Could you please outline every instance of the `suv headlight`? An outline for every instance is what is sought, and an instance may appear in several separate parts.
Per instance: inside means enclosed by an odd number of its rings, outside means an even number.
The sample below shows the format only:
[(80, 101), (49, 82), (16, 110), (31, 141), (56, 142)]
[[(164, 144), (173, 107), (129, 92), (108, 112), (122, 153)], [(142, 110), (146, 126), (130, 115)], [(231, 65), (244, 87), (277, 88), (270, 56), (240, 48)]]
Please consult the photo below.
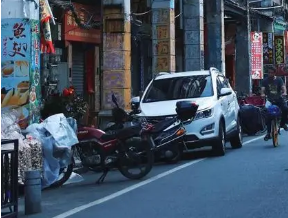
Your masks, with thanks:
[(200, 111), (196, 113), (196, 115), (194, 119), (195, 120), (206, 118), (211, 117), (213, 113), (213, 109), (209, 109), (201, 111)]

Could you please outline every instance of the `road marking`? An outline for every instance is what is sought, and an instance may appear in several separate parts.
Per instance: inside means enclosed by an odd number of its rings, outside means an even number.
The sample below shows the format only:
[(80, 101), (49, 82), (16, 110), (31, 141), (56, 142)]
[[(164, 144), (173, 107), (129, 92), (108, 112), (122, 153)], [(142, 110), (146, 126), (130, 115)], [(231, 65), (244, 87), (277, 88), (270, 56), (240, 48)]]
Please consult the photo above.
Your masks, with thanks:
[[(53, 217), (54, 218), (66, 218), (94, 206), (101, 204), (105, 202), (113, 199), (132, 191), (136, 189), (146, 185), (176, 172), (182, 169), (183, 169), (207, 159), (208, 158), (202, 158), (204, 159), (200, 159), (183, 164), (167, 171), (162, 173), (143, 181), (114, 193), (103, 198), (96, 200), (84, 205), (80, 206), (68, 211)], [(253, 139), (247, 141), (242, 144), (245, 145), (258, 140), (264, 137), (265, 136), (260, 136)]]
[(128, 187), (112, 194), (105, 197), (89, 203), (85, 205), (80, 206), (68, 211), (54, 217), (52, 218), (65, 218), (75, 214), (79, 212), (89, 208), (103, 203), (125, 194), (134, 190), (138, 188), (146, 185), (162, 178), (178, 171), (185, 168), (200, 162), (208, 158), (202, 158), (204, 159), (200, 159), (193, 161), (187, 163), (176, 167), (172, 169), (157, 175), (141, 182), (134, 185)]
[[(243, 145), (245, 145), (250, 143), (256, 141), (265, 137), (265, 133), (264, 135), (259, 136), (253, 139), (243, 142)], [(280, 132), (284, 131), (282, 130), (284, 129), (280, 129)]]
[(256, 141), (265, 137), (265, 135), (260, 135), (262, 136), (259, 136), (253, 139), (243, 142), (243, 145), (249, 144), (250, 143)]

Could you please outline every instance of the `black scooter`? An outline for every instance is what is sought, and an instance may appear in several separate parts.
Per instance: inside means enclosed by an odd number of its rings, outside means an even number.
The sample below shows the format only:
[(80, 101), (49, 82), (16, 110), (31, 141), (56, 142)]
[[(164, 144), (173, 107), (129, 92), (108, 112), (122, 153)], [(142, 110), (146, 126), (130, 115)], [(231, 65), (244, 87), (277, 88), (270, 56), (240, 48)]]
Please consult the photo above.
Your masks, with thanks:
[[(175, 118), (172, 118), (162, 121), (157, 124), (157, 129), (161, 129), (161, 131), (153, 131), (152, 138), (154, 142), (154, 147), (153, 149), (155, 153), (155, 159), (159, 161), (164, 161), (168, 163), (177, 163), (181, 158), (183, 153), (184, 147), (183, 142), (183, 138), (186, 133), (186, 130), (182, 131), (183, 129), (183, 123)], [(139, 126), (139, 133), (141, 129), (140, 123), (143, 123), (143, 119), (146, 117), (140, 117), (136, 115), (142, 112), (139, 109), (139, 105), (137, 100), (131, 102), (131, 106), (132, 110), (130, 113), (125, 112), (122, 108), (119, 107), (117, 100), (114, 94), (112, 94), (112, 100), (115, 106), (112, 110), (112, 120), (104, 130), (105, 132), (109, 133), (113, 133), (125, 127), (132, 126)], [(138, 138), (134, 138), (134, 143), (141, 141), (140, 134)]]

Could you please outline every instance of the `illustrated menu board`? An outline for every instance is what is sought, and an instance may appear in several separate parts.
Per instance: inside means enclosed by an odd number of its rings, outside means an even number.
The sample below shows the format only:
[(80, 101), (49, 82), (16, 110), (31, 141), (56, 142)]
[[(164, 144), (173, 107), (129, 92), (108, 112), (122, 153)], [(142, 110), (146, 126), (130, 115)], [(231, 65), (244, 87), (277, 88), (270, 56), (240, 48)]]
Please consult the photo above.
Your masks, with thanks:
[[(32, 101), (33, 104), (38, 103), (40, 96), (37, 96), (37, 92), (40, 93), (40, 86), (39, 81), (40, 81), (39, 64), (35, 64), (35, 47), (39, 46), (39, 32), (37, 36), (33, 35), (33, 26), (35, 30), (35, 22), (40, 22), (27, 19), (14, 18), (12, 19), (2, 19), (1, 30), (1, 43), (2, 47), (1, 62), (1, 108), (3, 113), (8, 111), (15, 110), (19, 111), (20, 119), (19, 124), (23, 128), (32, 122), (37, 122), (37, 118), (39, 121), (39, 104), (36, 104), (38, 110), (34, 111), (30, 111)], [(36, 67), (38, 70), (37, 76), (35, 76)], [(35, 88), (31, 87), (33, 83)]]

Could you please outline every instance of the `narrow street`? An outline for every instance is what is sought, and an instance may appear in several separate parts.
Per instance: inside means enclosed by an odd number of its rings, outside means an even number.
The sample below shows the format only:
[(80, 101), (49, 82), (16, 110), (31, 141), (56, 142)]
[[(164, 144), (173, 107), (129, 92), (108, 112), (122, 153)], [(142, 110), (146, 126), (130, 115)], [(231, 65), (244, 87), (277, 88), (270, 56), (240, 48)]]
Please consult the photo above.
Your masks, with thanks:
[(177, 165), (163, 165), (155, 166), (145, 181), (130, 181), (126, 179), (117, 172), (110, 173), (103, 185), (95, 185), (94, 181), (100, 176), (90, 173), (83, 175), (85, 180), (81, 183), (68, 185), (58, 189), (43, 191), (43, 213), (24, 217), (23, 199), (20, 200), (20, 217), (55, 218), (90, 218), (94, 217), (103, 218), (109, 217), (132, 218), (158, 218), (162, 217), (171, 218), (186, 218), (190, 217), (201, 218), (287, 218), (288, 210), (288, 135), (285, 131), (281, 134), (279, 148), (273, 148), (272, 141), (265, 142), (259, 137), (251, 137), (245, 138), (245, 144), (241, 150), (231, 150), (228, 145), (226, 157), (208, 157), (209, 151), (198, 151), (191, 154), (183, 161)]

